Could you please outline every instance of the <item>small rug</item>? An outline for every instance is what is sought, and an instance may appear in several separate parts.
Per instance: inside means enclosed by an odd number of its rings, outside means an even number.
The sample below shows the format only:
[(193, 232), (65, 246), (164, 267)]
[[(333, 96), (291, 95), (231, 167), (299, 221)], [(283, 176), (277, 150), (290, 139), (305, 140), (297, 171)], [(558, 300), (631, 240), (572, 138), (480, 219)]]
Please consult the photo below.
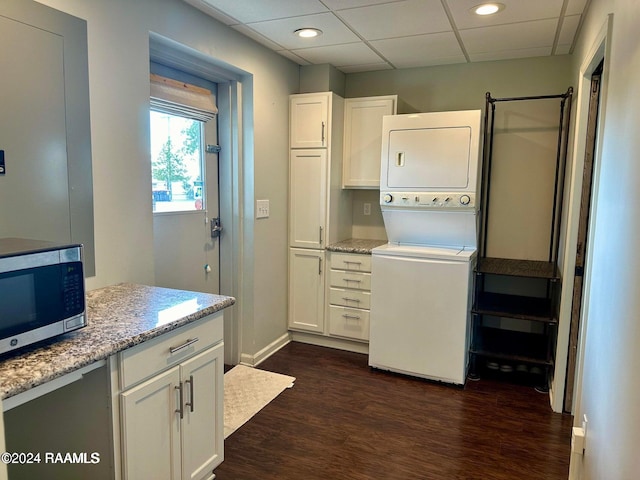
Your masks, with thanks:
[(237, 365), (224, 374), (224, 435), (225, 439), (274, 399), (286, 388), (292, 388), (296, 377), (287, 376), (242, 365)]

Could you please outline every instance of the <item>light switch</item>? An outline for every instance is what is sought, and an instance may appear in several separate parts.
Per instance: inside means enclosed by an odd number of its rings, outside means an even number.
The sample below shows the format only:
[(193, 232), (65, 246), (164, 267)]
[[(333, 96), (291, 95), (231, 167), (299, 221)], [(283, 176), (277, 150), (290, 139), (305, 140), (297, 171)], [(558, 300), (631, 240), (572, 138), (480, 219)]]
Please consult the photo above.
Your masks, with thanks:
[(269, 216), (269, 211), (270, 207), (269, 204), (269, 200), (257, 200), (256, 203), (256, 217), (257, 219), (264, 218), (268, 218)]

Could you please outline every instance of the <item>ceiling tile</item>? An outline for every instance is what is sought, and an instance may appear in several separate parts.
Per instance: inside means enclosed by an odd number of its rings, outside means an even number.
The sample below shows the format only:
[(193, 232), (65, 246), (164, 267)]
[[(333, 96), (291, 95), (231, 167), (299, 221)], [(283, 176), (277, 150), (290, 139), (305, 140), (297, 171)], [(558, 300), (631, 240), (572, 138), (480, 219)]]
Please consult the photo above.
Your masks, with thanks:
[(386, 3), (400, 2), (405, 0), (340, 0), (323, 0), (323, 3), (329, 8), (336, 11), (341, 10), (358, 7), (367, 6)]
[(379, 63), (384, 61), (375, 52), (362, 42), (347, 44), (291, 50), (297, 55), (314, 64), (330, 63), (337, 67), (349, 65), (358, 65)]
[[(249, 24), (250, 27), (288, 49), (305, 48), (356, 42), (361, 40), (331, 13), (321, 14), (292, 18), (253, 23)], [(313, 27), (322, 30), (323, 34), (317, 37), (309, 39), (303, 39), (293, 34), (295, 30), (304, 27)]]
[(504, 50), (497, 52), (496, 51), (479, 53), (469, 55), (472, 62), (491, 61), (505, 60), (519, 58), (523, 58), (543, 56), (548, 56), (551, 54), (552, 46), (547, 47), (529, 48), (510, 50)]
[(277, 53), (300, 65), (310, 65), (310, 63), (288, 50), (278, 50)]
[(339, 71), (340, 70), (345, 73), (353, 73), (374, 71), (385, 70), (390, 70), (393, 68), (387, 63), (378, 63), (376, 64), (359, 65), (351, 66), (345, 66), (339, 67)]
[(276, 50), (282, 49), (282, 46), (274, 42), (252, 29), (245, 25), (242, 24), (238, 24), (231, 27), (246, 36), (262, 44), (271, 49)]
[(581, 15), (574, 15), (570, 16), (566, 16), (564, 17), (560, 33), (558, 40), (558, 44), (567, 44), (572, 45), (580, 22)]
[(242, 23), (247, 23), (284, 18), (317, 13), (326, 12), (327, 8), (318, 0), (262, 0), (258, 1), (252, 0), (203, 0), (204, 2), (224, 12)]
[(389, 3), (345, 10), (341, 10), (338, 15), (367, 40), (381, 39), (440, 32), (452, 31), (452, 28), (440, 1), (441, 0), (407, 0), (400, 2)]
[(470, 11), (471, 8), (482, 2), (479, 0), (445, 0), (450, 10), (457, 28), (463, 29), (527, 21), (533, 20), (555, 18), (559, 17), (564, 0), (500, 0), (505, 5), (505, 9), (494, 15), (480, 16)]
[[(462, 63), (466, 61), (455, 36), (453, 32), (447, 32), (392, 39), (377, 40), (370, 42), (373, 47), (397, 68), (408, 68), (441, 64)], [(417, 56), (415, 52), (421, 52)]]
[(583, 14), (584, 10), (588, 0), (568, 0), (568, 5), (564, 15), (570, 15)]
[(461, 30), (460, 34), (466, 50), (469, 55), (490, 52), (495, 52), (499, 54), (504, 51), (543, 47), (549, 47), (549, 52), (553, 45), (557, 23), (557, 19), (549, 19), (513, 24)]

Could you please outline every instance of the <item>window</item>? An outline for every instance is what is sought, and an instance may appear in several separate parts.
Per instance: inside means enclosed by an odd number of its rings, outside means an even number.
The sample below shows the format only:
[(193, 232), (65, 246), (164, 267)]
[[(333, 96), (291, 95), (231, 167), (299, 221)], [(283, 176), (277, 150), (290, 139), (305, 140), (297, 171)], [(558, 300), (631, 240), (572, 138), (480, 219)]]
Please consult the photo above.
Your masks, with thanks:
[(168, 113), (151, 110), (150, 114), (151, 146), (152, 190), (153, 212), (171, 212), (197, 210), (204, 210), (203, 157), (203, 122)]
[(205, 209), (204, 134), (204, 122), (213, 119), (218, 111), (210, 89), (151, 73), (150, 78), (150, 114), (152, 189), (153, 212), (172, 212), (201, 210)]

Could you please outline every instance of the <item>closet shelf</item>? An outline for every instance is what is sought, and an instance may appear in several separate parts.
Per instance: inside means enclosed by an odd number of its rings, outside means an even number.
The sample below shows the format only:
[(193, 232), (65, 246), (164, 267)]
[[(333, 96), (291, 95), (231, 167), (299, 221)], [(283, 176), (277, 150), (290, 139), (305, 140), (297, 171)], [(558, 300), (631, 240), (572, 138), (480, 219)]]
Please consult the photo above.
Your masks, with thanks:
[(549, 354), (546, 335), (521, 332), (488, 327), (483, 327), (481, 336), (477, 340), (469, 352), (475, 355), (498, 360), (508, 360), (509, 362), (533, 364), (544, 366), (553, 366), (553, 361)]
[(543, 298), (513, 295), (500, 293), (486, 292), (478, 292), (476, 296), (474, 305), (472, 311), (475, 314), (518, 319), (556, 324), (558, 321), (550, 298)]
[(480, 273), (535, 278), (540, 278), (552, 280), (559, 279), (559, 274), (557, 266), (555, 262), (528, 260), (502, 258), (484, 257), (479, 257), (477, 263), (476, 271)]

